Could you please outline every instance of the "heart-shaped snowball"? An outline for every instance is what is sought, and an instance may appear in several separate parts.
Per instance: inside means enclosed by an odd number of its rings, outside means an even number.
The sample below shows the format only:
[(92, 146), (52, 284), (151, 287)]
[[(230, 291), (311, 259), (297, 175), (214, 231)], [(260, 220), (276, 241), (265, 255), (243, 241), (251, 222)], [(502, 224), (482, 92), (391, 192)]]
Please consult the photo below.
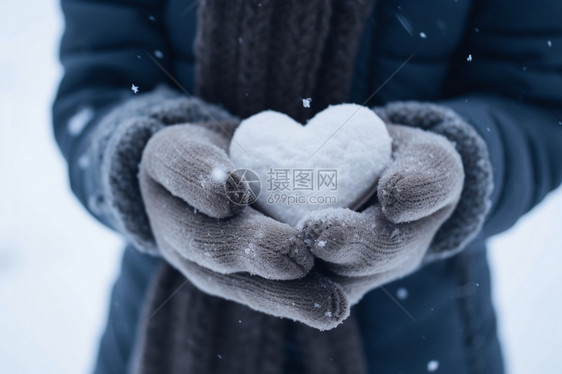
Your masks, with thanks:
[(354, 104), (342, 104), (331, 106), (319, 113), (304, 126), (284, 114), (273, 111), (261, 112), (242, 121), (234, 134), (229, 151), (235, 167), (253, 170), (261, 180), (261, 191), (256, 202), (261, 210), (272, 217), (293, 226), (310, 211), (330, 207), (348, 207), (355, 210), (374, 193), (379, 176), (391, 160), (391, 139), (382, 120), (369, 108)]

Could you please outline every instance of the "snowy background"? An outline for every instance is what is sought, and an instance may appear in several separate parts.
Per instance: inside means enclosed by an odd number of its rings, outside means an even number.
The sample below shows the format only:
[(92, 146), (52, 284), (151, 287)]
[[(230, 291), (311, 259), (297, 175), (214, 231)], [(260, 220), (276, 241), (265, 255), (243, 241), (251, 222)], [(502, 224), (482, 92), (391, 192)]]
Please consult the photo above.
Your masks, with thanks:
[[(56, 84), (61, 74), (56, 55), (57, 45), (62, 29), (62, 21), (56, 0), (0, 0), (0, 51), (0, 374), (42, 373), (72, 374), (89, 372), (99, 336), (105, 320), (110, 287), (117, 274), (121, 245), (119, 239), (89, 217), (73, 198), (67, 185), (64, 163), (55, 146), (50, 127), (50, 107)], [(558, 190), (518, 223), (513, 230), (492, 240), (490, 255), (493, 268), (494, 294), (500, 318), (500, 330), (509, 369), (512, 374), (551, 373), (562, 367), (562, 357), (559, 350), (562, 345), (562, 229), (562, 191)]]

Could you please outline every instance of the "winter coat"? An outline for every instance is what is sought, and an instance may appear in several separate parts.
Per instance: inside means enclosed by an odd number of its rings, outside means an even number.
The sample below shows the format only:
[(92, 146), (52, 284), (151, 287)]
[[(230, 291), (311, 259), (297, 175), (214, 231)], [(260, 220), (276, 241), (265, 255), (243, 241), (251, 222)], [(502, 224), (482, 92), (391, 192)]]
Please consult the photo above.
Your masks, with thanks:
[[(481, 235), (460, 255), (427, 266), (411, 276), (369, 293), (353, 310), (360, 318), (365, 350), (370, 372), (421, 372), (439, 365), (439, 371), (461, 373), (499, 373), (503, 370), (490, 295), (490, 283), (485, 251), (485, 239), (512, 226), (518, 218), (542, 200), (547, 193), (557, 187), (562, 179), (562, 25), (559, 21), (562, 5), (555, 1), (539, 7), (534, 2), (516, 3), (504, 0), (476, 1), (404, 1), (378, 1), (367, 22), (356, 59), (350, 101), (361, 103), (376, 91), (370, 105), (400, 100), (432, 101), (448, 106), (467, 119), (487, 142), (494, 171), (494, 189), (491, 211)], [(131, 84), (144, 93), (169, 79), (167, 72), (190, 93), (195, 86), (193, 42), (195, 34), (197, 2), (144, 0), (136, 2), (124, 0), (98, 2), (62, 0), (67, 26), (61, 44), (61, 58), (65, 71), (53, 108), (53, 120), (56, 139), (68, 163), (72, 189), (87, 209), (102, 222), (111, 224), (96, 208), (88, 192), (91, 170), (81, 157), (98, 118), (123, 99), (134, 95)], [(101, 346), (97, 372), (122, 372), (129, 359), (136, 322), (147, 284), (158, 261), (128, 249), (125, 253), (122, 273), (115, 286), (109, 322)], [(287, 344), (287, 350), (298, 350), (292, 341)]]

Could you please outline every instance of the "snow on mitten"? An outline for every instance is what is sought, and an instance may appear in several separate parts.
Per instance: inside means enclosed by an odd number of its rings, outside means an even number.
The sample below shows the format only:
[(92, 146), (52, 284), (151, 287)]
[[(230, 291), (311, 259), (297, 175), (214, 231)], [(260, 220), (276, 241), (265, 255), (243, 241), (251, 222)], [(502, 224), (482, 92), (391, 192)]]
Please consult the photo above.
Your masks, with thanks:
[[(153, 136), (148, 143), (143, 153), (140, 172), (141, 191), (153, 232), (159, 248), (170, 247), (189, 260), (221, 273), (246, 272), (254, 273), (270, 279), (291, 279), (303, 277), (312, 268), (313, 258), (303, 242), (296, 237), (297, 232), (288, 226), (250, 209), (246, 212), (241, 212), (244, 207), (243, 196), (249, 196), (244, 191), (250, 190), (245, 181), (231, 181), (240, 186), (242, 200), (238, 202), (229, 200), (233, 197), (225, 192), (225, 183), (236, 175), (229, 175), (234, 169), (225, 151), (229, 141), (213, 131), (190, 124), (167, 127)], [(222, 222), (215, 219), (230, 218)]]
[[(173, 195), (180, 198), (196, 210), (212, 218), (225, 218), (240, 212), (248, 202), (249, 186), (242, 180), (238, 180), (236, 174), (231, 174), (235, 169), (225, 151), (230, 140), (222, 134), (204, 127), (206, 125), (185, 124), (167, 127), (154, 135), (150, 142), (150, 157), (145, 158), (145, 167), (150, 170), (153, 179), (157, 180)], [(240, 194), (227, 194), (224, 185), (229, 182), (236, 184), (233, 188), (238, 187)], [(237, 126), (236, 123), (228, 123), (229, 127)]]
[(473, 240), (480, 231), (491, 206), (491, 195), (494, 187), (493, 180), (492, 168), (486, 143), (473, 127), (459, 116), (456, 112), (444, 106), (434, 104), (411, 101), (409, 102), (396, 102), (390, 103), (383, 107), (374, 108), (375, 112), (387, 123), (393, 123), (422, 129), (445, 137), (452, 143), (461, 157), (465, 176), (464, 183), (460, 199), (454, 212), (439, 229), (435, 235), (424, 259), (425, 262), (449, 257), (459, 252), (469, 243)]
[(146, 145), (142, 158), (139, 177), (143, 201), (160, 254), (204, 292), (246, 305), (253, 309), (272, 315), (297, 320), (320, 329), (335, 328), (349, 313), (349, 304), (341, 288), (320, 274), (308, 274), (315, 260), (306, 244), (298, 237), (298, 231), (290, 226), (268, 217), (249, 207), (242, 209), (227, 199), (224, 184), (227, 175), (233, 168), (225, 152), (225, 139), (208, 129), (188, 124), (168, 127), (155, 134)]
[(184, 96), (165, 86), (161, 86), (148, 93), (132, 97), (127, 96), (122, 102), (114, 106), (96, 122), (94, 129), (85, 138), (83, 144), (77, 151), (80, 155), (79, 164), (84, 177), (83, 186), (87, 200), (87, 206), (94, 216), (120, 233), (140, 251), (157, 255), (158, 251), (150, 227), (141, 196), (138, 177), (142, 153), (149, 139), (157, 132), (167, 126), (182, 123), (196, 123), (220, 133), (227, 138), (231, 138), (237, 119), (218, 106), (206, 103), (197, 98)]
[[(382, 118), (388, 121), (389, 111), (393, 122), (409, 126), (386, 124), (393, 141), (393, 161), (380, 178), (376, 197), (363, 212), (334, 208), (314, 212), (300, 221), (298, 227), (304, 240), (310, 245), (313, 253), (322, 260), (321, 266), (334, 276), (334, 280), (343, 287), (352, 304), (358, 302), (365, 293), (372, 289), (411, 273), (428, 261), (456, 253), (479, 231), (487, 211), (487, 204), (491, 191), (491, 173), (486, 147), (481, 138), (450, 110), (433, 105), (414, 103), (402, 103), (382, 109)], [(451, 238), (439, 239), (436, 234), (445, 228)], [(412, 126), (433, 130), (438, 129), (447, 137), (419, 129)], [(454, 223), (447, 228), (446, 223), (452, 218), (466, 225)], [(454, 135), (462, 135), (453, 140)]]

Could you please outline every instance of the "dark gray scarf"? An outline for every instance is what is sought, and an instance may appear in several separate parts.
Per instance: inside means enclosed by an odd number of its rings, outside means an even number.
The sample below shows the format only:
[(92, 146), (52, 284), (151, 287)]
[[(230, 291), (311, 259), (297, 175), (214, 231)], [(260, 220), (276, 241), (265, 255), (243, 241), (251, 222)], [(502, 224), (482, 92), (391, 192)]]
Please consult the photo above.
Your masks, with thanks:
[[(243, 118), (265, 109), (271, 109), (283, 112), (302, 122), (328, 105), (344, 102), (348, 97), (356, 51), (364, 24), (375, 0), (200, 0), (196, 43), (197, 69), (197, 94), (207, 101), (221, 104), (234, 114)], [(335, 330), (321, 332), (298, 323), (269, 316), (235, 303), (204, 294), (186, 281), (180, 273), (168, 265), (163, 265), (152, 285), (140, 332), (135, 371), (145, 374), (176, 373), (221, 373), (268, 374), (297, 371), (296, 367), (288, 367), (287, 352), (292, 350), (291, 357), (298, 357), (302, 371), (313, 374), (348, 373), (359, 374), (367, 372), (359, 331), (353, 315)], [(312, 98), (311, 108), (304, 108), (301, 99)], [(296, 344), (292, 349), (287, 347), (288, 340)]]

